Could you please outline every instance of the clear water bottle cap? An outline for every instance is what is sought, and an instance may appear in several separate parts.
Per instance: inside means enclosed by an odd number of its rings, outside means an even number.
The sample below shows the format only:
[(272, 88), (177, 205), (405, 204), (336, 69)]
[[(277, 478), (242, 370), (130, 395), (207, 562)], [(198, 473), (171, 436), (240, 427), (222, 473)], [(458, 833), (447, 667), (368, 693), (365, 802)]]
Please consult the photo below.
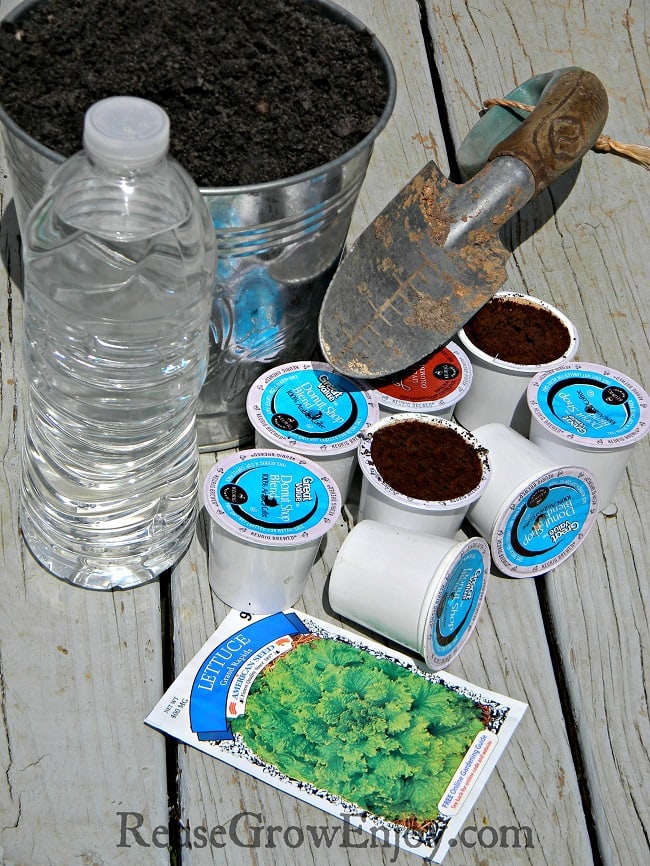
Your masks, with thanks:
[(133, 168), (140, 168), (154, 163), (164, 156), (168, 151), (170, 123), (168, 115), (160, 106), (146, 99), (128, 96), (115, 96), (96, 102), (87, 110), (84, 120), (83, 140), (84, 148), (94, 160), (103, 164), (117, 165)]

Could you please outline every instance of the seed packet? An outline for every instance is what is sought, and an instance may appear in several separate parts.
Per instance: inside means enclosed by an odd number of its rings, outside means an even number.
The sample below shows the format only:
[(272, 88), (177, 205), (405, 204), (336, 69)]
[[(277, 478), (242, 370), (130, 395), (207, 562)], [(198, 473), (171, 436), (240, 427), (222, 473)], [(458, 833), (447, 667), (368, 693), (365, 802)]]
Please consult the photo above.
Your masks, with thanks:
[(457, 835), (525, 711), (526, 704), (476, 686), (447, 673), (424, 671), (408, 656), (291, 608), (265, 617), (232, 610), (146, 718), (144, 722), (341, 820), (347, 829), (371, 834), (373, 845), (397, 846), (439, 864)]

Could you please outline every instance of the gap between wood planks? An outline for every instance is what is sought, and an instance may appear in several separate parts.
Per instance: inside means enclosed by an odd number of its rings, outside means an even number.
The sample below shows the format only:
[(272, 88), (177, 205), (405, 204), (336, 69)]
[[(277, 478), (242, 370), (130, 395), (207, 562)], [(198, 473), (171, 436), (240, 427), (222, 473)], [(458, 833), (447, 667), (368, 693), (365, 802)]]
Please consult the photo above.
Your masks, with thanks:
[(565, 662), (559, 650), (556, 633), (548, 599), (547, 576), (536, 578), (536, 587), (543, 622), (563, 715), (564, 724), (570, 749), (576, 772), (579, 792), (591, 847), (594, 866), (605, 866), (599, 844), (593, 807), (581, 744), (578, 732), (574, 723), (575, 715), (566, 675)]
[(437, 67), (434, 43), (428, 26), (427, 9), (427, 0), (416, 0), (420, 13), (420, 23), (423, 41), (425, 48), (436, 103), (443, 137), (443, 141), (449, 165), (449, 179), (456, 183), (461, 183), (462, 179), (456, 157), (456, 151), (451, 131), (442, 80)]
[[(166, 784), (169, 815), (168, 815), (170, 866), (181, 866), (181, 838), (180, 825), (181, 817), (178, 750), (180, 744), (171, 737), (165, 735)], [(174, 632), (174, 620), (171, 587), (171, 571), (167, 571), (159, 578), (161, 611), (162, 658), (163, 676), (163, 695), (175, 680)]]

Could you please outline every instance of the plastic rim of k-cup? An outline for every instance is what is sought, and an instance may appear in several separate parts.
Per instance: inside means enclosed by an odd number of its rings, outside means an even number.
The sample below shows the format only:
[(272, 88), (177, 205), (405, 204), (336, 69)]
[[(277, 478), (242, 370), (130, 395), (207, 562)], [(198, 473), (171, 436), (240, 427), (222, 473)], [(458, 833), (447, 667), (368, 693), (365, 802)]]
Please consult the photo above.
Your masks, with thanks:
[(300, 361), (279, 366), (264, 373), (250, 387), (247, 397), (247, 413), (255, 432), (255, 444), (257, 448), (278, 448), (307, 456), (321, 464), (336, 482), (345, 502), (356, 465), (356, 451), (360, 435), (379, 418), (379, 408), (373, 393), (359, 383), (340, 374), (325, 362)]
[(548, 572), (572, 555), (587, 536), (598, 514), (599, 498), (598, 484), (594, 475), (585, 467), (557, 462), (525, 437), (503, 424), (491, 423), (475, 429), (474, 436), (489, 449), (492, 468), (491, 477), (480, 499), (471, 505), (467, 514), (468, 520), (489, 543), (494, 564), (503, 574), (516, 578), (533, 577)]
[(353, 528), (342, 544), (330, 575), (328, 591), (331, 607), (345, 617), (390, 639), (422, 656), (430, 669), (439, 670), (448, 666), (458, 655), (473, 631), (485, 598), (490, 568), (489, 546), (483, 538), (462, 541), (390, 527), (372, 520), (363, 520)]
[(469, 356), (473, 370), (472, 384), (468, 392), (455, 406), (454, 415), (457, 421), (470, 430), (488, 423), (504, 423), (523, 435), (527, 435), (530, 423), (530, 412), (527, 405), (526, 392), (528, 383), (537, 373), (553, 368), (574, 358), (578, 350), (579, 336), (576, 327), (562, 311), (541, 299), (517, 292), (503, 291), (494, 294), (494, 300), (508, 299), (546, 310), (562, 322), (569, 334), (570, 340), (568, 348), (558, 359), (542, 364), (527, 365), (513, 363), (486, 353), (470, 340), (463, 328), (458, 333), (458, 339)]
[(627, 465), (634, 445), (648, 433), (650, 417), (650, 398), (643, 388), (623, 373), (604, 366), (590, 363), (574, 362), (537, 375), (529, 382), (527, 394), (531, 415), (530, 439), (554, 459), (575, 461), (589, 468), (598, 479), (602, 511), (610, 505)]
[(340, 493), (334, 480), (315, 462), (289, 452), (249, 449), (224, 457), (208, 472), (203, 488), (205, 506), (210, 519), (209, 580), (215, 594), (233, 608), (256, 614), (273, 613), (292, 606), (302, 594), (323, 536), (336, 523), (341, 511)]
[(379, 405), (380, 418), (398, 412), (410, 412), (431, 414), (451, 420), (455, 405), (468, 393), (472, 381), (473, 371), (470, 359), (462, 348), (454, 342), (450, 342), (430, 356), (420, 365), (409, 369), (377, 384), (369, 382), (364, 383), (372, 392)]
[[(358, 459), (362, 474), (362, 481), (358, 520), (369, 519), (404, 528), (450, 537), (458, 530), (470, 505), (481, 496), (490, 476), (490, 464), (487, 451), (472, 434), (453, 421), (422, 413), (399, 413), (377, 421), (362, 435), (358, 448)], [(399, 492), (384, 480), (375, 465), (371, 453), (373, 434), (387, 425), (410, 423), (415, 421), (449, 429), (457, 433), (479, 458), (482, 468), (482, 475), (478, 484), (462, 496), (439, 501), (420, 499)]]

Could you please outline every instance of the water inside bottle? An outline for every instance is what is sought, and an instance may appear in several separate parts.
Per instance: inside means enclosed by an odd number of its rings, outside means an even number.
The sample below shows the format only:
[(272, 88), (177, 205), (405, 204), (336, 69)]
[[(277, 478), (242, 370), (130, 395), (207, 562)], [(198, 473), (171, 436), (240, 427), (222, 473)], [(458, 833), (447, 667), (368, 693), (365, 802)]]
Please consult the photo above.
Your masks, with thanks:
[(116, 211), (111, 188), (93, 211), (90, 198), (76, 201), (70, 215), (56, 195), (31, 224), (25, 260), (25, 363), (29, 400), (23, 457), (22, 532), (33, 554), (55, 575), (92, 588), (126, 588), (151, 580), (175, 562), (189, 544), (197, 509), (198, 463), (195, 424), (196, 401), (206, 372), (211, 291), (210, 263), (201, 219), (189, 208), (171, 204), (167, 214), (160, 208), (166, 197), (156, 196), (156, 212), (142, 206), (136, 222), (114, 219), (114, 224), (132, 229), (117, 232), (106, 215)]

